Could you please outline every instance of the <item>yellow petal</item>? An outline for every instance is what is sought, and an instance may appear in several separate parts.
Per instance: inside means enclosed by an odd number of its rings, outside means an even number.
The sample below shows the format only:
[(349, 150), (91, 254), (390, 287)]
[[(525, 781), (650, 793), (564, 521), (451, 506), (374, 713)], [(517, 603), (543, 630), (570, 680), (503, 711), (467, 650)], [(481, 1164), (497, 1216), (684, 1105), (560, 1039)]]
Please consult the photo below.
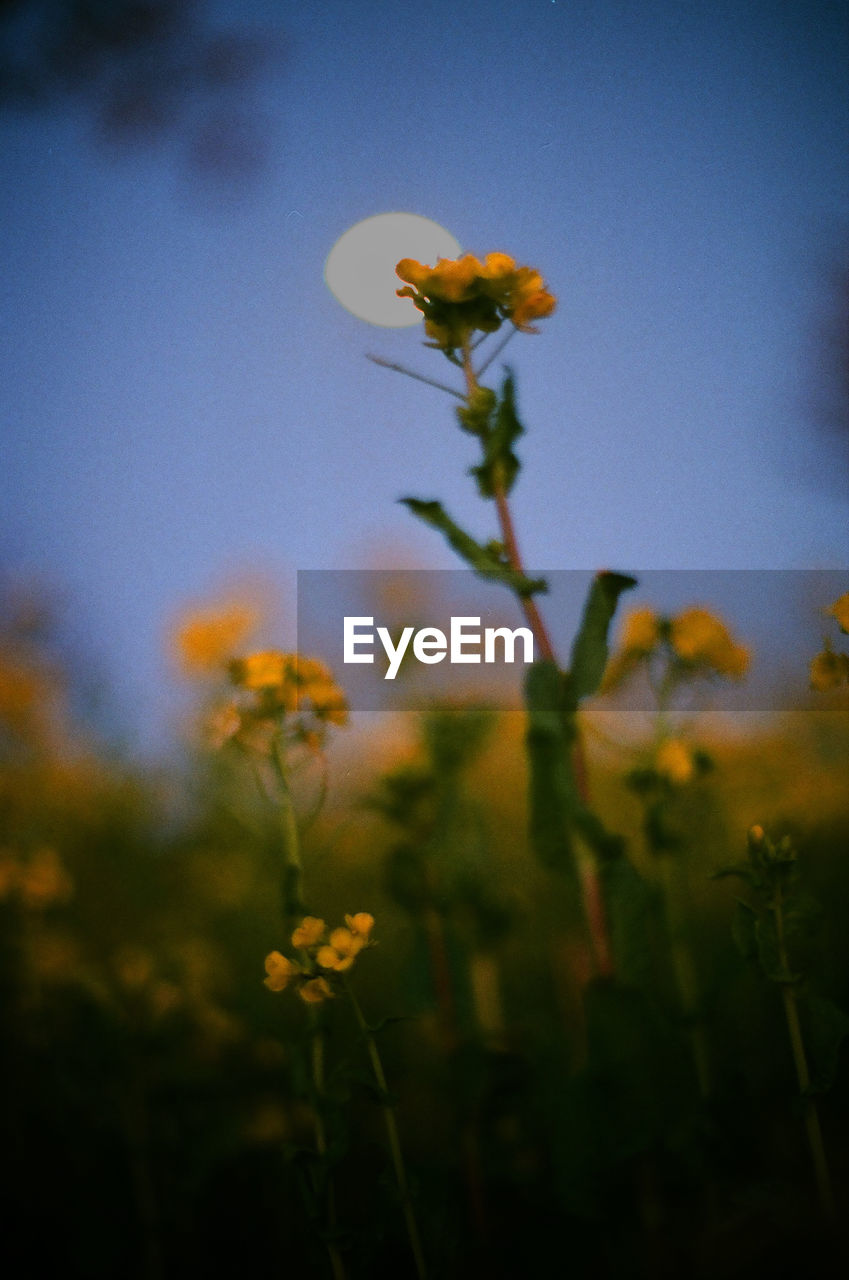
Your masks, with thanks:
[(849, 634), (849, 592), (846, 592), (831, 604), (826, 611), (829, 614), (835, 618), (843, 632)]
[(333, 991), (325, 979), (321, 977), (317, 977), (308, 981), (299, 987), (298, 993), (302, 1000), (309, 1004), (318, 1004), (329, 998), (333, 998)]
[(294, 931), (291, 938), (292, 945), (297, 948), (305, 948), (315, 945), (322, 937), (326, 928), (325, 922), (318, 918), (307, 916), (301, 922)]

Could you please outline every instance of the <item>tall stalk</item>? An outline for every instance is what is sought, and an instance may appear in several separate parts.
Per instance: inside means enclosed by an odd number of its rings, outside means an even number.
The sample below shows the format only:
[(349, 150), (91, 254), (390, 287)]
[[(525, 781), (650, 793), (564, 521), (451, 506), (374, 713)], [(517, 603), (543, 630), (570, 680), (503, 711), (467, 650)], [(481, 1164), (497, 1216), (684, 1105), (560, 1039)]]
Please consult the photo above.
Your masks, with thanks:
[(379, 1051), (372, 1031), (365, 1019), (353, 989), (346, 979), (345, 988), (359, 1028), (364, 1040), (377, 1087), (381, 1097), (381, 1105), (392, 1164), (406, 1228), (418, 1280), (427, 1280), (427, 1272), (418, 1225), (413, 1206), (394, 1108), (389, 1101), (388, 1085)]

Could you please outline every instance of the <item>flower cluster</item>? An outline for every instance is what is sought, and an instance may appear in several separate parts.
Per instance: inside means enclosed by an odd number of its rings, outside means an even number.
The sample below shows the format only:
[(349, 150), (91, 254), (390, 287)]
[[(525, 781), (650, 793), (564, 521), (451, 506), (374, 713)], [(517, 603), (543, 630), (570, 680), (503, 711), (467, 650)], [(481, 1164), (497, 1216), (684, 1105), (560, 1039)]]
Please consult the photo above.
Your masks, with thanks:
[(265, 984), (271, 991), (279, 992), (294, 983), (301, 999), (310, 1004), (319, 1004), (335, 995), (334, 983), (353, 966), (360, 952), (374, 944), (370, 937), (375, 920), (369, 913), (361, 912), (345, 916), (345, 926), (333, 929), (328, 936), (324, 920), (310, 916), (304, 918), (291, 934), (291, 944), (299, 953), (299, 961), (290, 959), (277, 950), (272, 952), (265, 958)]
[[(827, 639), (824, 649), (812, 659), (810, 666), (810, 683), (812, 688), (820, 693), (849, 682), (849, 654), (834, 650)], [(846, 592), (831, 604), (824, 612), (836, 620), (842, 633), (849, 634), (849, 592)]]
[(691, 607), (674, 616), (658, 615), (648, 607), (632, 610), (626, 617), (620, 647), (608, 665), (603, 686), (608, 690), (617, 686), (639, 666), (652, 661), (657, 654), (665, 654), (670, 664), (669, 671), (674, 680), (698, 675), (716, 675), (739, 680), (745, 673), (750, 663), (750, 652), (746, 647), (735, 642), (726, 625), (715, 615), (702, 607)]
[(433, 345), (449, 353), (467, 345), (473, 332), (491, 333), (497, 330), (506, 319), (525, 332), (537, 332), (531, 322), (548, 316), (555, 310), (556, 298), (546, 290), (543, 278), (534, 268), (517, 265), (513, 258), (503, 253), (489, 253), (483, 262), (470, 253), (456, 260), (439, 258), (434, 268), (405, 258), (397, 264), (396, 273), (407, 284), (397, 291), (398, 296), (411, 298), (425, 318), (425, 330)]
[(256, 627), (257, 613), (239, 605), (196, 613), (187, 618), (176, 634), (176, 650), (187, 673), (218, 676), (237, 688), (238, 696), (216, 707), (207, 719), (206, 734), (210, 746), (219, 747), (233, 738), (256, 745), (287, 716), (296, 738), (311, 744), (319, 741), (327, 724), (344, 725), (348, 719), (347, 699), (326, 665), (317, 659), (271, 649), (236, 656), (241, 644)]

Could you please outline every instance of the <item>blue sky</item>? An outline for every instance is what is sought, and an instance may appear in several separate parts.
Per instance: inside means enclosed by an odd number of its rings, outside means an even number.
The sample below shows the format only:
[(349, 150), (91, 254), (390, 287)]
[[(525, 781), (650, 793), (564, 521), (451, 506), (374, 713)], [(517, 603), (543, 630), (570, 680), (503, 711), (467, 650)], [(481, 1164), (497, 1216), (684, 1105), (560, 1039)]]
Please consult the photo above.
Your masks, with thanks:
[(296, 570), (399, 566), (455, 568), (451, 553), (395, 503), (403, 493), (439, 498), (476, 533), (496, 532), (465, 471), (475, 460), (445, 396), (366, 362), (369, 350), (442, 378), (454, 371), (420, 343), (420, 331), (373, 329), (338, 306), (321, 279), (325, 257), (341, 232), (368, 215), (399, 209), (435, 218), (471, 252), (502, 250), (541, 269), (560, 306), (537, 337), (518, 336), (508, 349), (527, 431), (514, 511), (526, 560), (538, 568), (840, 568), (849, 565), (847, 458), (815, 421), (821, 334), (834, 305), (829, 286), (849, 239), (847, 5), (827, 3), (588, 3), (545, 0), (329, 3), (218, 5), (219, 13), (282, 26), (286, 59), (261, 90), (270, 154), (256, 182), (218, 199), (194, 185), (168, 146), (113, 155), (96, 143), (82, 108), (0, 119), (0, 224), (4, 244), (0, 565), (53, 583), (66, 597), (66, 622), (106, 677), (129, 743), (151, 744), (166, 729), (174, 686), (164, 638), (176, 612), (248, 574), (273, 584), (281, 602), (280, 644), (293, 643)]

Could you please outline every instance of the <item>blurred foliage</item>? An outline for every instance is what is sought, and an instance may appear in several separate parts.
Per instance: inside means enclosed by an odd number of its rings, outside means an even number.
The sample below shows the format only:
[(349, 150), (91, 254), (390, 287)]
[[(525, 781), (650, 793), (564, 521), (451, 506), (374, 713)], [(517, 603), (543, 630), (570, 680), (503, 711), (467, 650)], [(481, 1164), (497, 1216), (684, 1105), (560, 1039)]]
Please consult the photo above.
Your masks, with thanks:
[[(710, 722), (676, 728), (693, 767), (594, 701), (582, 711), (595, 806), (628, 849), (607, 864), (617, 978), (590, 978), (571, 883), (538, 859), (529, 836), (523, 716), (450, 705), (346, 732), (328, 746), (329, 800), (316, 817), (312, 774), (294, 783), (308, 905), (328, 920), (371, 911), (375, 941), (351, 977), (384, 1059), (432, 1275), (512, 1277), (558, 1257), (575, 1277), (779, 1274), (784, 1264), (819, 1272), (837, 1239), (821, 1224), (794, 1102), (797, 1092), (779, 1002), (734, 945), (735, 884), (710, 875), (742, 857), (751, 824), (790, 835), (804, 865), (804, 959), (806, 1026), (828, 1155), (838, 1197), (849, 1186), (849, 1075), (843, 1038), (849, 999), (849, 801), (846, 784), (849, 721), (839, 689), (826, 710), (789, 713), (754, 732)], [(263, 986), (263, 957), (286, 944), (279, 833), (265, 799), (232, 749), (186, 751), (182, 774), (142, 772), (111, 757), (72, 715), (68, 673), (44, 619), (22, 599), (6, 608), (0, 646), (0, 1000), (6, 1229), (0, 1249), (35, 1273), (54, 1266), (66, 1277), (156, 1277), (286, 1268), (317, 1277), (329, 1273), (319, 1215), (311, 1222), (308, 1198), (333, 1174), (340, 1250), (351, 1277), (412, 1272), (383, 1140), (380, 1093), (364, 1070), (361, 1034), (343, 998), (326, 1001), (325, 1163), (316, 1165), (312, 1119), (317, 1100), (304, 1066), (311, 1031), (302, 1002), (278, 998)], [(709, 1096), (696, 1087), (661, 897), (664, 866), (671, 865), (700, 985), (699, 1015), (712, 1060)]]
[(239, 181), (254, 173), (263, 160), (265, 123), (260, 112), (258, 89), (261, 79), (280, 66), (283, 47), (279, 29), (256, 31), (245, 27), (237, 5), (222, 23), (220, 7), (203, 0), (0, 0), (0, 108), (51, 109), (72, 101), (82, 103), (101, 140), (125, 146), (160, 142), (176, 136), (193, 171)]

